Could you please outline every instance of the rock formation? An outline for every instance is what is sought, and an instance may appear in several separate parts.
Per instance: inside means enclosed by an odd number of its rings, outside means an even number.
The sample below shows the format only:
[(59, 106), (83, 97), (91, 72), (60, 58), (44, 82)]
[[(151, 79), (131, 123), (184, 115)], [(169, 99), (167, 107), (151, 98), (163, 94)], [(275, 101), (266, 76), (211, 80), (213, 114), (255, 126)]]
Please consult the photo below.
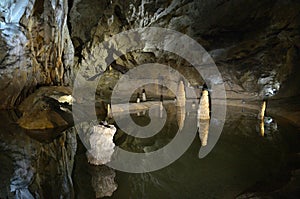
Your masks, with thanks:
[(0, 3), (1, 13), (1, 18), (0, 27), (1, 31), (0, 42), (5, 47), (1, 49), (0, 85), (6, 85), (2, 87), (0, 92), (4, 94), (0, 96), (0, 108), (10, 108), (19, 103), (29, 94), (33, 92), (37, 85), (67, 85), (71, 83), (71, 74), (74, 66), (73, 63), (74, 51), (67, 26), (68, 4), (66, 0), (53, 1), (33, 0), (26, 0), (24, 1), (4, 1)]
[[(48, 134), (44, 132), (43, 136), (40, 136), (38, 131), (31, 134), (25, 131), (16, 125), (14, 119), (9, 117), (12, 113), (1, 112), (0, 114), (2, 121), (0, 124), (1, 129), (5, 129), (5, 130), (0, 131), (0, 168), (0, 179), (1, 183), (0, 188), (0, 198), (73, 198), (74, 196), (72, 177), (74, 158), (77, 147), (77, 142), (75, 129), (71, 128), (62, 132), (58, 132), (53, 136), (54, 132), (48, 132), (53, 137), (48, 140), (46, 138)], [(56, 137), (58, 133), (60, 136)]]
[(112, 154), (113, 154), (115, 145), (113, 142), (113, 137), (116, 131), (116, 128), (112, 125), (107, 126), (109, 127), (102, 125), (98, 125), (90, 128), (89, 131), (91, 131), (88, 139), (89, 141), (90, 148), (87, 152), (87, 156), (89, 163), (96, 165), (102, 165), (107, 163), (110, 162)]
[(72, 90), (68, 87), (54, 86), (52, 87), (43, 87), (39, 88), (36, 92), (32, 94), (23, 101), (19, 107), (19, 110), (22, 114), (17, 123), (23, 128), (28, 129), (47, 129), (65, 127), (71, 126), (73, 123), (73, 119), (71, 107), (74, 98), (70, 95)]
[(176, 102), (176, 106), (183, 107), (185, 106), (186, 100), (185, 89), (183, 81), (180, 81), (177, 89)]
[(210, 119), (210, 114), (209, 99), (208, 92), (207, 90), (203, 90), (199, 105), (198, 112), (198, 118), (202, 120), (206, 120)]

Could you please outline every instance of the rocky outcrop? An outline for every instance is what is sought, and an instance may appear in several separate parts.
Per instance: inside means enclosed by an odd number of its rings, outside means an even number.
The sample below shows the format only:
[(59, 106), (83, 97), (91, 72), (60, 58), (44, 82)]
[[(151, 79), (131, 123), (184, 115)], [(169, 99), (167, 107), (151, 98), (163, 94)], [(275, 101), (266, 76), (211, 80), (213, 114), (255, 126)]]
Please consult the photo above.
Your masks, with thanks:
[(1, 168), (0, 173), (0, 178), (1, 182), (0, 189), (0, 198), (73, 198), (74, 196), (72, 177), (74, 158), (77, 146), (76, 133), (74, 128), (65, 131), (55, 138), (45, 142), (45, 138), (41, 143), (36, 138), (38, 135), (31, 134), (32, 138), (28, 134), (16, 125), (14, 125), (15, 115), (12, 119), (12, 113), (0, 112), (1, 120), (2, 118), (0, 136), (0, 148), (1, 152), (0, 157), (0, 164)]
[(72, 93), (71, 89), (67, 87), (57, 86), (51, 87), (42, 87), (28, 97), (23, 101), (19, 107), (19, 109), (22, 114), (22, 116), (18, 119), (18, 123), (22, 128), (35, 130), (40, 129), (63, 128), (61, 127), (67, 128), (73, 124), (73, 120), (71, 106), (73, 100), (71, 94)]
[(29, 94), (33, 92), (37, 85), (67, 85), (71, 83), (71, 79), (73, 68), (73, 60), (74, 52), (67, 25), (68, 4), (67, 0), (51, 1), (37, 0), (13, 1), (7, 0), (0, 3), (1, 14), (0, 29), (1, 52), (0, 69), (0, 86), (1, 84), (0, 108), (11, 108), (18, 104)]
[[(77, 67), (87, 66), (93, 71), (100, 73), (106, 70), (105, 64), (100, 61), (110, 57), (116, 58), (114, 52), (107, 49), (100, 51), (96, 48), (103, 41), (118, 33), (135, 28), (152, 26), (168, 28), (179, 31), (190, 36), (204, 46), (213, 57), (221, 71), (226, 84), (228, 98), (245, 98), (256, 99), (264, 97), (270, 97), (278, 93), (278, 97), (294, 96), (300, 93), (299, 87), (294, 86), (299, 84), (297, 66), (299, 54), (300, 3), (296, 1), (276, 0), (278, 1), (265, 0), (254, 3), (250, 0), (241, 1), (235, 0), (196, 0), (141, 0), (137, 1), (121, 0), (112, 1), (108, 0), (100, 1), (96, 0), (52, 1), (37, 0), (13, 1), (8, 0), (1, 2), (0, 41), (1, 46), (0, 69), (1, 108), (12, 107), (20, 102), (39, 85), (71, 85)], [(183, 60), (169, 53), (161, 52), (133, 51), (116, 60), (112, 65), (117, 72), (122, 73), (135, 66), (144, 63), (157, 62), (169, 65), (184, 73), (194, 86), (203, 83), (200, 76), (196, 76), (189, 64)], [(119, 75), (112, 76), (112, 82), (116, 81)], [(76, 59), (73, 64), (73, 55)]]
[[(258, 99), (282, 93), (279, 97), (296, 95), (300, 93), (297, 83), (297, 57), (299, 49), (299, 34), (300, 18), (299, 14), (300, 6), (299, 2), (279, 0), (275, 1), (265, 0), (255, 3), (249, 0), (241, 2), (236, 0), (225, 1), (221, 0), (208, 1), (204, 0), (196, 1), (170, 0), (112, 1), (106, 1), (95, 9), (90, 9), (99, 4), (95, 1), (77, 0), (73, 5), (69, 21), (72, 25), (72, 39), (78, 43), (76, 55), (79, 65), (94, 67), (104, 65), (91, 59), (96, 60), (104, 56), (115, 56), (107, 50), (101, 54), (97, 49), (97, 45), (117, 33), (133, 28), (155, 26), (173, 29), (189, 35), (206, 48), (215, 60), (226, 84), (228, 98)], [(193, 85), (198, 85), (202, 83), (194, 74), (189, 65), (177, 57), (164, 52), (153, 53), (137, 51), (126, 54), (115, 61), (120, 67), (127, 69), (140, 64), (153, 61), (168, 64), (182, 72), (186, 70), (186, 75)], [(87, 15), (93, 16), (93, 20), (86, 23)], [(105, 68), (97, 68), (93, 70), (105, 71)]]

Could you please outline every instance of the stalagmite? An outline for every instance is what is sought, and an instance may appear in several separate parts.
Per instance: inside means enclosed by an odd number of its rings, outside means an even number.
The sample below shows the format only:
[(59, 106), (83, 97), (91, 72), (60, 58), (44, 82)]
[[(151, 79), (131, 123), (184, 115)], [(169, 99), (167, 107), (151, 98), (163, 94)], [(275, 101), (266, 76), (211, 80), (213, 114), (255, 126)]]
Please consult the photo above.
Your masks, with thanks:
[(140, 103), (140, 95), (141, 94), (137, 93), (137, 98), (136, 103)]
[(109, 103), (107, 106), (107, 116), (108, 118), (112, 118), (111, 106)]
[(180, 82), (177, 89), (177, 95), (176, 106), (185, 106), (186, 100), (185, 89), (183, 81), (180, 81)]
[(208, 91), (207, 90), (203, 90), (202, 93), (202, 97), (201, 97), (199, 106), (198, 111), (199, 119), (205, 120), (210, 119), (209, 101)]
[(146, 100), (146, 93), (144, 88), (142, 91), (142, 101), (145, 102), (146, 102), (147, 98)]
[(264, 121), (266, 108), (266, 101), (263, 101), (261, 108), (261, 109), (258, 115), (258, 119), (260, 120), (260, 132), (262, 137), (264, 137), (265, 133), (264, 125)]
[(263, 101), (263, 103), (261, 107), (260, 113), (258, 115), (258, 119), (263, 120), (265, 115), (266, 105), (266, 101)]
[(96, 165), (101, 165), (110, 162), (112, 154), (113, 154), (115, 145), (113, 142), (113, 138), (115, 133), (116, 133), (116, 128), (112, 125), (96, 125), (91, 128), (91, 130), (89, 140), (90, 148), (87, 152), (87, 158), (89, 163)]
[(209, 129), (209, 122), (211, 121), (207, 120), (198, 120), (199, 133), (200, 141), (201, 139), (201, 144), (202, 146), (206, 146), (207, 144)]

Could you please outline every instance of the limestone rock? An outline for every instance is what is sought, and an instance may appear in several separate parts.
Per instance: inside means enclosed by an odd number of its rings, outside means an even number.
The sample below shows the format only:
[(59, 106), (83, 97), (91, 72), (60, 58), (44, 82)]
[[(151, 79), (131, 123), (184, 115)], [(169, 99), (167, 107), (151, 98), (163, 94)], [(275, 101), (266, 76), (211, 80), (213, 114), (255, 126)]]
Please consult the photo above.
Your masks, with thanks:
[(107, 163), (110, 162), (112, 154), (113, 154), (115, 145), (113, 142), (113, 137), (116, 132), (116, 128), (112, 125), (109, 125), (109, 127), (107, 127), (103, 125), (97, 125), (89, 129), (89, 131), (91, 131), (89, 139), (88, 137), (90, 148), (87, 152), (87, 156), (89, 163), (96, 165), (102, 165)]
[[(1, 152), (0, 157), (0, 166), (1, 164), (0, 177), (1, 182), (0, 189), (0, 198), (73, 198), (74, 196), (72, 177), (72, 173), (74, 162), (74, 158), (77, 147), (76, 133), (74, 128), (61, 132), (53, 139), (48, 142), (44, 139), (39, 141), (33, 136), (29, 136), (25, 131), (15, 124), (15, 119), (10, 118), (2, 112), (0, 113), (2, 121), (0, 124), (1, 129), (6, 129), (1, 131), (0, 132), (0, 148)], [(49, 190), (56, 190), (54, 191), (45, 191), (45, 187)]]
[(180, 81), (178, 86), (177, 93), (176, 106), (180, 106), (181, 107), (185, 106), (186, 101), (185, 90), (185, 89), (183, 81)]
[(204, 120), (210, 119), (210, 115), (209, 100), (208, 92), (207, 90), (203, 90), (199, 105), (198, 112), (198, 118)]
[(68, 102), (62, 101), (63, 98), (67, 98), (64, 96), (70, 96), (71, 92), (71, 89), (67, 87), (42, 87), (23, 101), (23, 103), (19, 107), (19, 109), (22, 113), (22, 117), (18, 121), (20, 126), (26, 129), (47, 129), (61, 127), (65, 127), (70, 126), (73, 122), (71, 107)]
[(67, 21), (68, 7), (67, 0), (52, 1), (34, 0), (17, 1), (7, 0), (0, 3), (1, 14), (0, 29), (0, 40), (1, 46), (0, 79), (1, 89), (0, 104), (0, 108), (11, 108), (20, 103), (27, 96), (32, 93), (37, 85), (57, 85), (70, 84), (71, 72), (73, 69), (73, 62), (74, 52), (72, 43), (69, 34), (67, 26)]

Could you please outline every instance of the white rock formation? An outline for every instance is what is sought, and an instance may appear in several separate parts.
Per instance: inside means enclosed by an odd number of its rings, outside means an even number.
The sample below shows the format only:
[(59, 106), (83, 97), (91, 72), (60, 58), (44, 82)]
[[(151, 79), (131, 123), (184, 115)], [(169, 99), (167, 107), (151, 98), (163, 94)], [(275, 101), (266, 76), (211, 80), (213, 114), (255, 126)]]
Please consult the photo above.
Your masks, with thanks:
[(185, 88), (184, 85), (183, 81), (180, 81), (180, 82), (177, 89), (177, 95), (176, 106), (185, 106), (186, 102)]
[(143, 89), (142, 96), (142, 101), (145, 102), (146, 102), (147, 98), (146, 100), (146, 94), (144, 90)]
[(67, 104), (72, 105), (73, 101), (75, 101), (73, 97), (71, 96), (73, 95), (64, 95), (60, 97), (59, 96), (58, 101), (61, 103), (69, 103)]
[(89, 163), (96, 165), (102, 165), (107, 163), (110, 162), (112, 154), (113, 154), (115, 145), (113, 142), (113, 137), (116, 132), (116, 128), (112, 125), (107, 126), (101, 125), (96, 125), (98, 126), (94, 126), (92, 130), (92, 134), (90, 135), (89, 142), (91, 148), (87, 151), (87, 156)]
[(210, 119), (210, 115), (209, 111), (210, 113), (209, 106), (209, 100), (208, 91), (206, 90), (205, 89), (202, 93), (202, 97), (201, 97), (199, 106), (198, 111), (198, 115), (199, 119), (205, 120)]

